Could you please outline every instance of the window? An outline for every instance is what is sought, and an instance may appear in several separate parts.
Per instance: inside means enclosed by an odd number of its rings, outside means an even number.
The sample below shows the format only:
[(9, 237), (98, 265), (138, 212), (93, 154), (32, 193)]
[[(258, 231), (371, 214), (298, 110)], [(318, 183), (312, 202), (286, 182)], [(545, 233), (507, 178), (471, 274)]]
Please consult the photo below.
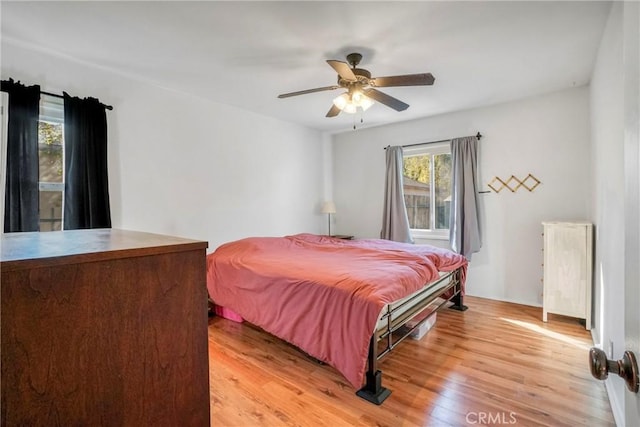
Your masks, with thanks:
[(413, 238), (449, 238), (449, 217), (451, 197), (451, 160), (450, 147), (448, 143), (417, 146), (404, 149), (403, 174), (404, 183), (403, 187), (405, 204)]
[(39, 156), (39, 217), (40, 231), (56, 231), (62, 229), (63, 221), (64, 179), (64, 114), (63, 99), (42, 94), (40, 103), (39, 130), (38, 134)]

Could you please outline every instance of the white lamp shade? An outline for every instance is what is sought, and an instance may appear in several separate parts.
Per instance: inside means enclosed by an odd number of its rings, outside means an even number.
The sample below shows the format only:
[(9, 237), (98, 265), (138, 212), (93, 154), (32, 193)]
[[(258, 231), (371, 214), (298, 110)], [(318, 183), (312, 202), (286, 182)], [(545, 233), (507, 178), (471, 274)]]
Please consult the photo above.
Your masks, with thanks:
[(343, 94), (333, 99), (333, 104), (341, 110), (343, 110), (347, 105), (350, 101), (349, 102), (349, 97), (347, 93), (343, 93)]
[(366, 96), (363, 95), (361, 98), (360, 103), (360, 107), (365, 111), (371, 107), (374, 103), (374, 101), (370, 98)]
[(321, 213), (328, 214), (335, 214), (336, 212), (336, 207), (334, 202), (332, 201), (328, 201), (324, 202), (321, 209)]
[(353, 114), (357, 112), (357, 106), (354, 104), (350, 102), (345, 105), (345, 107), (341, 110), (346, 113)]

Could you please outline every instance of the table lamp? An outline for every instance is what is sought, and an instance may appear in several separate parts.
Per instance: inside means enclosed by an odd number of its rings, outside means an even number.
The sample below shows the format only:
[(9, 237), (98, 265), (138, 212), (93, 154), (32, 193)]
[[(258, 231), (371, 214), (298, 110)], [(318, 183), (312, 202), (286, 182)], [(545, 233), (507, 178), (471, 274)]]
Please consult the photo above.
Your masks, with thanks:
[(336, 213), (336, 209), (335, 204), (333, 201), (327, 201), (325, 202), (324, 202), (321, 209), (321, 213), (329, 214), (328, 215), (328, 235), (331, 236), (331, 231), (330, 227), (331, 221), (331, 214), (335, 214)]

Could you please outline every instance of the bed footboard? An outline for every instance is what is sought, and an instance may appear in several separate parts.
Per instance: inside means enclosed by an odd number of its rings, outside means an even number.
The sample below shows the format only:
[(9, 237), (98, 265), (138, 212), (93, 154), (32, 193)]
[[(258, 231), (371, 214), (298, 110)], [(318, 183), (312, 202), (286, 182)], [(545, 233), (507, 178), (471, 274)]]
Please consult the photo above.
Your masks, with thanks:
[[(389, 353), (400, 343), (438, 311), (446, 306), (449, 302), (453, 302), (450, 308), (461, 311), (469, 309), (463, 303), (461, 276), (459, 268), (426, 288), (412, 298), (393, 308), (387, 308), (387, 312), (381, 316), (386, 319), (387, 326), (382, 330), (375, 329), (370, 341), (367, 365), (367, 371), (365, 375), (365, 385), (355, 393), (360, 397), (372, 403), (379, 405), (391, 394), (390, 390), (382, 386), (382, 373), (377, 367), (378, 361)], [(408, 322), (429, 309), (433, 310), (411, 327), (407, 327)], [(394, 312), (401, 311), (401, 316), (394, 317)], [(444, 299), (443, 295), (450, 295)]]

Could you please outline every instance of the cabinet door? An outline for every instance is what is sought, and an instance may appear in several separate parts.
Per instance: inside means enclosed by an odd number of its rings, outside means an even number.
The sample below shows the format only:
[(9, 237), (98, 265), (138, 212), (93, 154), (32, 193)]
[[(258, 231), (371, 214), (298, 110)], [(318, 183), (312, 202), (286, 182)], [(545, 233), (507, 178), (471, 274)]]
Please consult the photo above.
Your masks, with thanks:
[(586, 318), (587, 274), (587, 232), (585, 226), (558, 225), (545, 227), (544, 295), (544, 302), (546, 311), (564, 315), (582, 318)]

